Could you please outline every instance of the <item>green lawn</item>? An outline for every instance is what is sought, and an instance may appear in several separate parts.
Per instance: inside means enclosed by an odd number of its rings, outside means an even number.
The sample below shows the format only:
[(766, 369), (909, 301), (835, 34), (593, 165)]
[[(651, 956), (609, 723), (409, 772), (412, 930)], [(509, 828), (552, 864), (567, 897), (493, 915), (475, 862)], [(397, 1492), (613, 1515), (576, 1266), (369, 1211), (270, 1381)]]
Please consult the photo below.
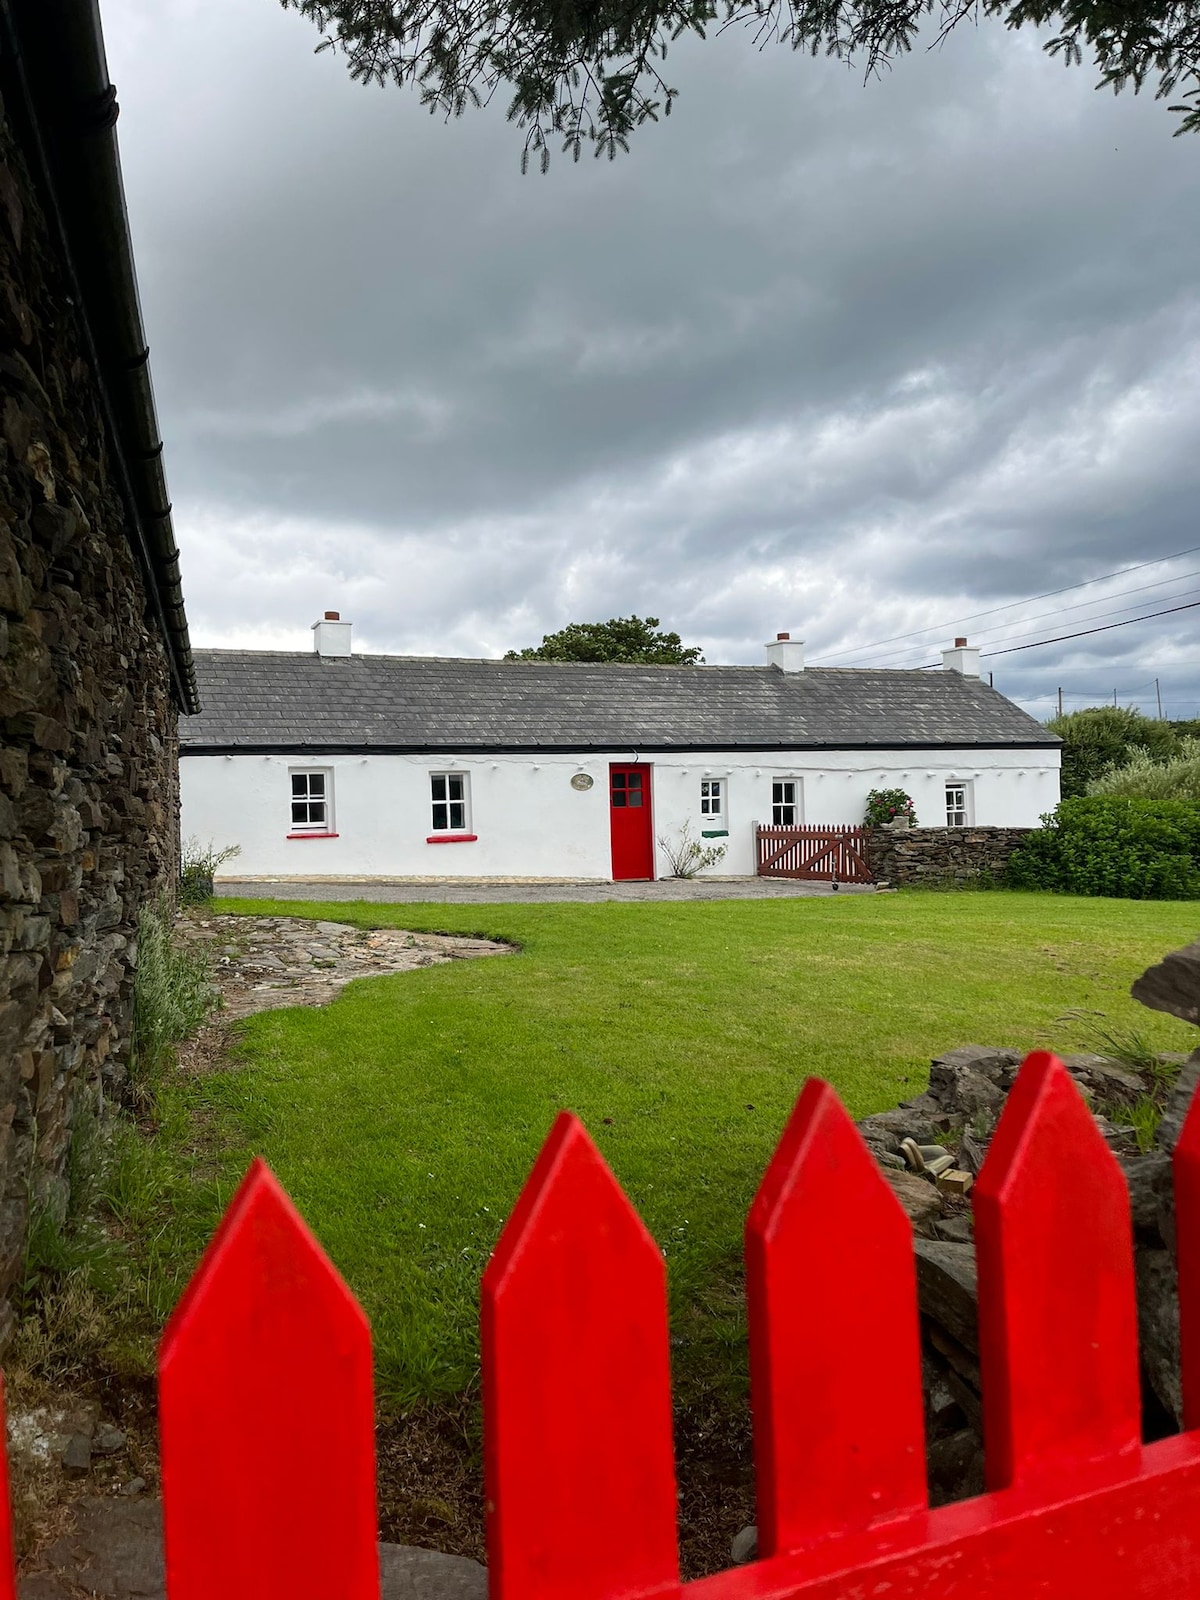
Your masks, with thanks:
[(667, 1254), (681, 1370), (703, 1380), (710, 1354), (738, 1350), (736, 1274), (744, 1212), (790, 1107), (808, 1074), (831, 1079), (856, 1117), (921, 1092), (930, 1056), (962, 1042), (1088, 1048), (1090, 1027), (1135, 1028), (1160, 1049), (1191, 1049), (1194, 1031), (1129, 1001), (1129, 983), (1151, 961), (1196, 936), (1200, 906), (992, 893), (926, 894), (761, 901), (520, 906), (380, 905), (226, 901), (218, 908), (502, 937), (521, 946), (514, 957), (455, 963), (354, 984), (328, 1009), (267, 1012), (247, 1024), (240, 1067), (189, 1090), (188, 1114), (221, 1131), (220, 1182), (193, 1189), (192, 1231), (210, 1226), (216, 1201), (253, 1150), (265, 1155), (368, 1310), (375, 1329), (380, 1394), (397, 1403), (464, 1390), (474, 1378), (477, 1276), (556, 1111), (565, 1105), (579, 1112)]

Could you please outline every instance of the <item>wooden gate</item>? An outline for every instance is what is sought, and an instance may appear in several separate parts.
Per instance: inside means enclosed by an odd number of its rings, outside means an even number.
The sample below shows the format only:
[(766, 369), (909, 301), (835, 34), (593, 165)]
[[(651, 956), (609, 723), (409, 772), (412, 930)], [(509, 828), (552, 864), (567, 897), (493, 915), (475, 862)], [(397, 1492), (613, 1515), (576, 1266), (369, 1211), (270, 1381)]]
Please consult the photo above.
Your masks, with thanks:
[(756, 830), (757, 875), (820, 881), (867, 883), (873, 881), (869, 866), (866, 829), (850, 826), (760, 826)]
[[(484, 1273), (481, 1311), (490, 1600), (929, 1600), (1152, 1600), (1200, 1593), (1200, 1113), (1193, 1107), (1174, 1155), (1184, 1433), (1142, 1446), (1130, 1208), (1124, 1177), (1075, 1086), (1056, 1057), (1029, 1056), (1008, 1099), (974, 1192), (987, 1494), (929, 1511), (926, 1496), (917, 1295), (909, 1221), (831, 1088), (807, 1083), (748, 1214), (746, 1275), (760, 1560), (685, 1586), (679, 1584), (665, 1260), (579, 1121), (565, 1112), (554, 1125)], [(168, 1600), (378, 1600), (370, 1336), (365, 1317), (268, 1170), (253, 1165), (166, 1330), (159, 1362)], [(0, 1600), (14, 1596), (6, 1494), (0, 1516)]]

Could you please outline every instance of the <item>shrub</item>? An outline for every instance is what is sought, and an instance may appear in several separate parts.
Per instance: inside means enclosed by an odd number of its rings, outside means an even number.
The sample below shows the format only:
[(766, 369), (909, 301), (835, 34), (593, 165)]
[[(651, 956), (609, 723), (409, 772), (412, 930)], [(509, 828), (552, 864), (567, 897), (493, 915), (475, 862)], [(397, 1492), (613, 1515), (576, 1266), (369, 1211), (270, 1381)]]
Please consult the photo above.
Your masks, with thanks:
[(1065, 799), (1010, 859), (1006, 879), (1011, 886), (1080, 894), (1139, 899), (1200, 899), (1200, 804), (1175, 800), (1158, 801), (1101, 796)]
[(136, 1088), (146, 1089), (166, 1064), (173, 1046), (195, 1033), (213, 1007), (216, 999), (208, 956), (201, 950), (181, 948), (173, 937), (173, 918), (165, 899), (143, 908), (138, 917), (137, 963), (134, 984), (134, 1012), (129, 1073)]
[(180, 878), (178, 894), (179, 903), (183, 905), (201, 904), (212, 897), (215, 871), (225, 862), (240, 854), (240, 846), (235, 844), (216, 851), (211, 841), (206, 848), (201, 846), (195, 837), (185, 840), (182, 848)]
[(1200, 802), (1200, 738), (1190, 737), (1181, 738), (1178, 754), (1159, 761), (1144, 747), (1136, 748), (1124, 765), (1112, 765), (1088, 786), (1088, 795), (1153, 800), (1173, 799)]
[(676, 840), (661, 835), (657, 841), (665, 856), (674, 878), (692, 879), (701, 871), (718, 864), (726, 855), (725, 845), (703, 846), (691, 833), (690, 823), (685, 821)]
[(916, 826), (917, 822), (913, 800), (904, 790), (898, 789), (873, 790), (868, 793), (865, 817), (865, 826), (881, 826), (892, 822), (899, 816), (906, 816), (911, 826)]
[(1163, 761), (1179, 753), (1180, 737), (1170, 723), (1149, 718), (1130, 708), (1101, 706), (1083, 709), (1050, 719), (1046, 726), (1063, 740), (1061, 790), (1064, 800), (1087, 794), (1089, 784), (1111, 767), (1123, 765), (1137, 748), (1146, 749), (1152, 761)]

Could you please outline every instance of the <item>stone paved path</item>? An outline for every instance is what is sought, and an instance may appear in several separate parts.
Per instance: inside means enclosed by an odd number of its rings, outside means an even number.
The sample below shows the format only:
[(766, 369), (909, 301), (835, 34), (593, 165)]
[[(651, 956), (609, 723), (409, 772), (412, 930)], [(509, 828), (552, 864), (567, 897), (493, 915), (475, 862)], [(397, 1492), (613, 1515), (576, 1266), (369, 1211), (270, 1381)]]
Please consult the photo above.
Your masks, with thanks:
[[(74, 1529), (58, 1538), (38, 1561), (38, 1571), (24, 1575), (18, 1582), (18, 1600), (78, 1600), (81, 1595), (104, 1600), (165, 1600), (160, 1501), (150, 1496), (134, 1501), (95, 1496), (76, 1503)], [(381, 1600), (487, 1600), (486, 1569), (470, 1559), (415, 1547), (380, 1543)]]
[[(597, 881), (563, 882), (521, 880), (480, 882), (376, 879), (296, 882), (292, 880), (220, 880), (215, 888), (218, 897), (265, 899), (391, 903), (515, 904), (620, 901), (695, 901), (828, 896), (835, 892), (830, 884), (752, 877), (615, 883)], [(839, 894), (877, 893), (873, 885), (842, 885)]]
[(450, 961), (510, 953), (510, 946), (487, 940), (393, 930), (366, 931), (339, 923), (278, 917), (242, 917), (194, 912), (181, 918), (177, 933), (186, 942), (207, 947), (214, 963), (214, 973), (223, 998), (222, 1021), (235, 1021), (252, 1013), (281, 1006), (327, 1004), (345, 984), (357, 978), (396, 973)]

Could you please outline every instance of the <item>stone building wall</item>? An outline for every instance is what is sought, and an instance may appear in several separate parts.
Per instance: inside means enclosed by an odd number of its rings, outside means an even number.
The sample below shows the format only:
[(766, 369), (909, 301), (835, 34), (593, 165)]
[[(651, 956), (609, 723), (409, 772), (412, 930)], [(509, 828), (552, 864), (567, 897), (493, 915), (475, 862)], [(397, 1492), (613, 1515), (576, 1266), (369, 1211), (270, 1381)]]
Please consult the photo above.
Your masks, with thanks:
[(869, 863), (875, 879), (897, 885), (914, 885), (951, 882), (964, 883), (984, 872), (1000, 877), (1010, 858), (1033, 830), (1020, 828), (981, 827), (963, 828), (921, 828), (902, 830), (880, 827), (869, 829)]
[(31, 1208), (65, 1209), (72, 1130), (120, 1087), (129, 1038), (138, 909), (174, 883), (178, 837), (176, 712), (170, 695), (167, 647), (149, 616), (146, 585), (131, 549), (100, 398), (65, 272), (10, 119), (0, 115), (0, 917), (0, 1342), (12, 1321), (6, 1298), (18, 1272)]

